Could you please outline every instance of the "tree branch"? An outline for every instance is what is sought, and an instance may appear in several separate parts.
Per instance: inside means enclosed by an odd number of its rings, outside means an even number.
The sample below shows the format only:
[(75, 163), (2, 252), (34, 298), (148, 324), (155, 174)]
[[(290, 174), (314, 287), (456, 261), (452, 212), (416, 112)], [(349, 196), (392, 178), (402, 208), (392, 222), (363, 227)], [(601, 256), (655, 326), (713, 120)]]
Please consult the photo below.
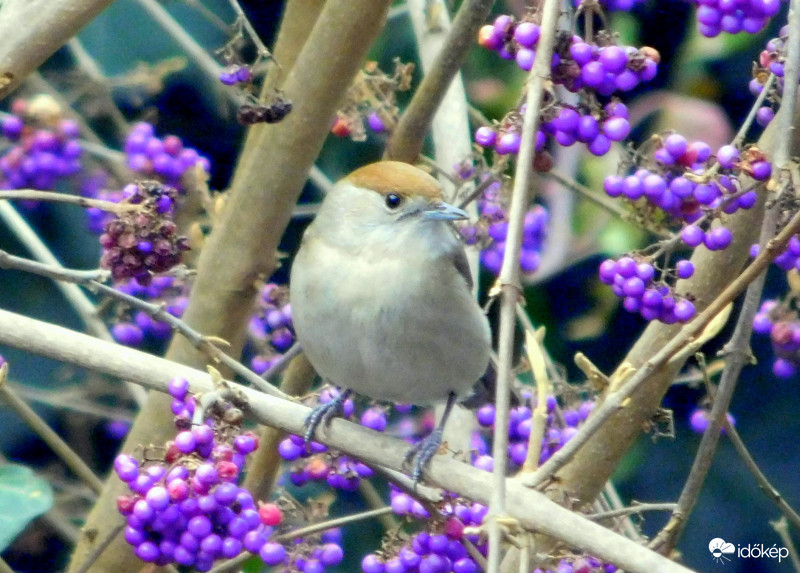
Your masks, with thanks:
[(0, 99), (5, 98), (30, 74), (34, 71), (57, 50), (104, 9), (111, 4), (113, 0), (31, 0), (23, 4), (4, 5), (0, 9), (0, 37), (4, 38), (0, 46)]
[[(189, 381), (192, 394), (213, 391), (212, 381), (207, 373), (129, 348), (96, 339), (74, 331), (0, 309), (0, 343), (113, 376), (123, 376), (150, 389), (166, 392), (171, 378), (181, 376)], [(507, 508), (507, 514), (518, 521), (522, 527), (558, 538), (570, 545), (629, 570), (656, 571), (663, 573), (689, 573), (688, 569), (655, 553), (556, 504), (543, 495), (509, 479), (507, 484), (510, 503)], [(334, 419), (318, 440), (368, 464), (379, 464), (394, 470), (402, 470), (407, 445), (403, 440), (373, 431), (342, 419)], [(426, 480), (448, 491), (456, 492), (469, 499), (486, 504), (491, 494), (491, 474), (445, 456), (435, 456), (425, 474)], [(310, 408), (295, 402), (273, 397), (239, 385), (231, 384), (247, 398), (251, 415), (259, 422), (292, 433), (300, 433)]]

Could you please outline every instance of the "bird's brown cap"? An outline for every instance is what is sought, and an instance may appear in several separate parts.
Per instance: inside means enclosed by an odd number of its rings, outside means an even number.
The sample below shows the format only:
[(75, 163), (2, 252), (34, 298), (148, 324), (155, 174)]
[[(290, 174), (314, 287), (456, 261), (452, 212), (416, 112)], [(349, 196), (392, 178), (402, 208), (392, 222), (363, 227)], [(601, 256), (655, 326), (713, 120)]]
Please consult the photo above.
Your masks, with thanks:
[(441, 189), (436, 179), (427, 173), (418, 168), (406, 163), (394, 161), (381, 161), (364, 166), (354, 171), (344, 178), (344, 180), (358, 187), (373, 190), (384, 195), (391, 193), (406, 196), (415, 194), (420, 195), (430, 200), (442, 200)]

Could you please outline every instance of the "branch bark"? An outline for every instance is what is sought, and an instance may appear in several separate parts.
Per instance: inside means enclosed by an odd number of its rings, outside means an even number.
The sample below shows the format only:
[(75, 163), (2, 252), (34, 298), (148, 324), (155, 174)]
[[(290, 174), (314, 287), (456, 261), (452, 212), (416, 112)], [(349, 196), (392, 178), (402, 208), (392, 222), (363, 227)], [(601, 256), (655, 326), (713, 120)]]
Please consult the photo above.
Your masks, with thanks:
[(82, 28), (91, 21), (114, 0), (34, 0), (24, 3), (11, 3), (0, 10), (0, 37), (4, 39), (0, 45), (0, 99), (4, 98), (17, 88), (21, 82)]

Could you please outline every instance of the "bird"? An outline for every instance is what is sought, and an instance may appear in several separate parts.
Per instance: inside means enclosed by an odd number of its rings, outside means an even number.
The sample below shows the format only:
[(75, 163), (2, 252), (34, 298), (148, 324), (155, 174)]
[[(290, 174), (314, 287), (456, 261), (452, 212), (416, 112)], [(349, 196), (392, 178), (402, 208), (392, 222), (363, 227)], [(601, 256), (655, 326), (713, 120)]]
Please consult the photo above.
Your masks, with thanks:
[(322, 378), (343, 390), (335, 401), (315, 407), (305, 421), (307, 443), (320, 423), (327, 424), (333, 416), (341, 415), (345, 400), (353, 393), (384, 401), (424, 406), (447, 403), (436, 430), (406, 453), (406, 462), (412, 464), (411, 476), (416, 483), (441, 444), (443, 428), (456, 401), (469, 393), (487, 369), (490, 360), (491, 336), (488, 320), (472, 292), (472, 279), (462, 240), (452, 222), (468, 218), (467, 213), (443, 200), (441, 187), (435, 178), (409, 163), (381, 161), (358, 168), (333, 186), (304, 234), (290, 272), (290, 296), (296, 337), (311, 364)]

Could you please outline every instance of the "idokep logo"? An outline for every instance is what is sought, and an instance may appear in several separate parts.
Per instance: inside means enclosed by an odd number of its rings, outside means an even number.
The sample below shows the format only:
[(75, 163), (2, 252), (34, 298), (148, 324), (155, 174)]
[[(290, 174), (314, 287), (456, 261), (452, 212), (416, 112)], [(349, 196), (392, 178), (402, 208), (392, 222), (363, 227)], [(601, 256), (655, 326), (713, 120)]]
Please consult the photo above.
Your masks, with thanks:
[(724, 563), (732, 559), (726, 555), (735, 553), (735, 548), (733, 544), (725, 542), (722, 538), (714, 538), (709, 543), (709, 551), (711, 552), (713, 560), (718, 563)]
[(761, 544), (735, 545), (725, 541), (721, 538), (714, 538), (709, 543), (709, 550), (714, 561), (721, 564), (731, 561), (732, 556), (743, 558), (767, 558), (778, 559), (779, 563), (783, 559), (788, 557), (789, 552), (786, 547), (778, 547), (776, 544), (770, 547), (765, 547)]

